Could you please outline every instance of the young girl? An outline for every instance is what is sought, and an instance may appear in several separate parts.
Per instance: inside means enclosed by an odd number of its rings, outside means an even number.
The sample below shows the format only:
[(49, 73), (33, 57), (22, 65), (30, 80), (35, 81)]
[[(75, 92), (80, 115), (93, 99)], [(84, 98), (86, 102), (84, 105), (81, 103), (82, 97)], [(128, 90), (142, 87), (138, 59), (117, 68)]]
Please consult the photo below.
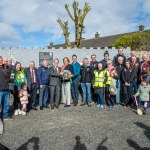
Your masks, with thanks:
[(148, 103), (149, 101), (150, 87), (149, 82), (146, 80), (144, 80), (142, 81), (137, 93), (134, 95), (136, 96), (140, 95), (140, 99), (143, 103), (144, 109), (143, 110), (143, 114), (146, 114), (147, 110)]
[(27, 85), (24, 83), (22, 83), (22, 87), (20, 91), (19, 90), (19, 95), (20, 101), (22, 108), (22, 115), (26, 115), (26, 110), (28, 102), (28, 99), (29, 95), (27, 91)]

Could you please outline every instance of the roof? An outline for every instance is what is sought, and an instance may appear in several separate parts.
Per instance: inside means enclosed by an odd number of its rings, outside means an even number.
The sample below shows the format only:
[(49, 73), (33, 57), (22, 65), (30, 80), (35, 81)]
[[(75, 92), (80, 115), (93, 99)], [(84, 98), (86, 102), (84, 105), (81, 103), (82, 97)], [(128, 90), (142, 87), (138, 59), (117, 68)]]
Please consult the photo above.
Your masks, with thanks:
[[(112, 44), (118, 39), (125, 35), (133, 33), (138, 33), (136, 32), (129, 32), (131, 33), (126, 33), (114, 35), (107, 36), (103, 37), (88, 39), (82, 40), (81, 43), (80, 48), (84, 47), (88, 48), (87, 49), (91, 47), (95, 48), (99, 47), (103, 48), (104, 47), (112, 47)], [(65, 44), (58, 44), (58, 45), (48, 46), (48, 48), (52, 48), (53, 46), (56, 50), (57, 49), (61, 47), (65, 48)], [(150, 32), (150, 28), (149, 30), (144, 30), (144, 32)], [(72, 48), (74, 44), (74, 43), (75, 42), (71, 42)]]

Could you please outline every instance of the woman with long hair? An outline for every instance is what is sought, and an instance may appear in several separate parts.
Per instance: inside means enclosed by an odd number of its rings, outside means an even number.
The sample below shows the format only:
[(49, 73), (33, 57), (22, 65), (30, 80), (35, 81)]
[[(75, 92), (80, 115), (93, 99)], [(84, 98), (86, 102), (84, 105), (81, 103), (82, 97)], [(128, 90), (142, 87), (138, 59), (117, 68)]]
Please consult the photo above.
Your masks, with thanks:
[(68, 57), (65, 57), (63, 60), (63, 64), (61, 69), (61, 73), (63, 76), (62, 90), (62, 94), (63, 102), (65, 105), (65, 107), (70, 107), (71, 97), (71, 91), (70, 80), (73, 75), (73, 70), (72, 65), (71, 65)]
[(14, 110), (14, 115), (22, 114), (21, 111), (21, 106), (19, 96), (19, 92), (21, 89), (22, 83), (26, 83), (27, 85), (27, 80), (20, 62), (17, 62), (14, 67), (15, 71), (14, 84), (15, 84), (14, 93), (14, 108), (15, 112)]
[(124, 70), (122, 72), (123, 90), (124, 104), (125, 107), (128, 107), (133, 101), (133, 85), (132, 81), (133, 83), (134, 74), (134, 72), (135, 74), (134, 69), (131, 65), (130, 61), (128, 60), (127, 59)]

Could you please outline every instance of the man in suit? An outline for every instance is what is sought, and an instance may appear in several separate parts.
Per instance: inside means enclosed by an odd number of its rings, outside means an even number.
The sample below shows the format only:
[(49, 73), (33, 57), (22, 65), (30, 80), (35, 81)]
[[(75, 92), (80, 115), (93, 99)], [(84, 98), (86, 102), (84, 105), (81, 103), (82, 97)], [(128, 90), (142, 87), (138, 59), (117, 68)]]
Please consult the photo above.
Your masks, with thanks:
[(61, 74), (60, 75), (61, 69), (58, 65), (59, 63), (59, 61), (56, 57), (54, 60), (54, 65), (50, 67), (50, 99), (51, 109), (54, 109), (54, 105), (57, 109), (59, 108), (60, 94), (60, 90), (61, 82), (60, 78)]
[(30, 109), (37, 110), (36, 107), (37, 91), (39, 85), (38, 83), (37, 68), (36, 70), (34, 61), (31, 61), (29, 65), (29, 68), (25, 69), (25, 75), (27, 79), (27, 82), (28, 90), (30, 94), (30, 98), (28, 106), (28, 111), (30, 111)]

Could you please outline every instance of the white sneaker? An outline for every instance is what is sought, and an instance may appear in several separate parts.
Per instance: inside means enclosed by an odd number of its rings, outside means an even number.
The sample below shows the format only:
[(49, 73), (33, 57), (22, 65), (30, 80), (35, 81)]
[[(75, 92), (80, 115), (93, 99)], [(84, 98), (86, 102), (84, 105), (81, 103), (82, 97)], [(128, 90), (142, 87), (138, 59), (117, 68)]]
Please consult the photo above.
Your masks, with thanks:
[(100, 104), (99, 105), (98, 103), (97, 108), (100, 108)]
[(101, 104), (100, 109), (104, 109), (104, 106), (102, 105)]
[(22, 112), (19, 108), (18, 110), (18, 114), (21, 115), (22, 113)]
[(25, 116), (26, 114), (26, 112), (22, 111), (22, 115)]
[(18, 110), (15, 110), (14, 115), (17, 116), (18, 114)]

